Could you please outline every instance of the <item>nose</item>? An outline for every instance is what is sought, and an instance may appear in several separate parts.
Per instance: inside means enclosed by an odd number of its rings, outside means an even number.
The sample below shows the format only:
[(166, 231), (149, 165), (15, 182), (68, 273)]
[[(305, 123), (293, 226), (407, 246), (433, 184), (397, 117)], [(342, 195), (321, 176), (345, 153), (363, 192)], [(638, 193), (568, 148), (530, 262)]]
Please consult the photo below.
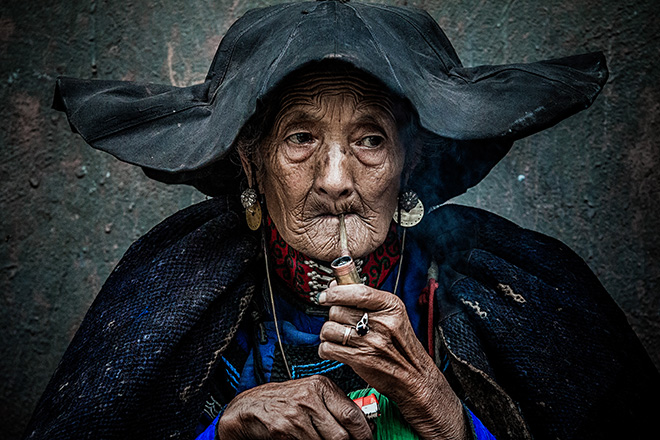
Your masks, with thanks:
[(318, 160), (314, 185), (317, 192), (327, 196), (334, 202), (350, 196), (354, 190), (353, 183), (353, 179), (349, 167), (350, 163), (350, 159), (347, 154), (347, 149), (338, 142), (332, 142), (319, 152), (320, 156)]

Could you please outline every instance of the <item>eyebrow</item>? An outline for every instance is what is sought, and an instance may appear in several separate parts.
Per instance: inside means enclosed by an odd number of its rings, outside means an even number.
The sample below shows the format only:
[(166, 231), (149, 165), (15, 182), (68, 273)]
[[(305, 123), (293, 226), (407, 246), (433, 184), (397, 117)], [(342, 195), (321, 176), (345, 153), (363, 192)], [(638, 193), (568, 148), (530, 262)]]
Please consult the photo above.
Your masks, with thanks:
[(359, 116), (352, 124), (353, 126), (358, 127), (366, 127), (380, 132), (385, 135), (389, 134), (385, 128), (388, 125), (387, 122), (392, 122), (395, 132), (397, 129), (395, 120), (390, 121), (386, 121), (384, 117), (375, 117), (371, 114), (365, 114)]
[[(357, 116), (351, 124), (352, 127), (365, 127), (379, 132), (385, 135), (389, 134), (385, 127), (392, 124), (395, 132), (398, 130), (397, 123), (394, 117), (385, 109), (378, 105), (369, 104), (356, 109)], [(273, 126), (273, 133), (281, 133), (292, 126), (304, 126), (317, 123), (323, 119), (323, 112), (318, 112), (301, 109), (298, 105), (293, 105), (288, 109), (281, 109), (277, 117)], [(307, 108), (307, 105), (302, 106)]]
[(283, 121), (298, 123), (317, 122), (322, 119), (322, 116), (314, 116), (308, 112), (301, 110), (293, 110), (282, 115), (278, 117), (278, 121)]
[(281, 132), (283, 127), (288, 127), (294, 125), (306, 125), (316, 123), (322, 119), (322, 116), (313, 116), (308, 112), (301, 110), (294, 110), (290, 111), (280, 112), (275, 121), (273, 128), (275, 133)]

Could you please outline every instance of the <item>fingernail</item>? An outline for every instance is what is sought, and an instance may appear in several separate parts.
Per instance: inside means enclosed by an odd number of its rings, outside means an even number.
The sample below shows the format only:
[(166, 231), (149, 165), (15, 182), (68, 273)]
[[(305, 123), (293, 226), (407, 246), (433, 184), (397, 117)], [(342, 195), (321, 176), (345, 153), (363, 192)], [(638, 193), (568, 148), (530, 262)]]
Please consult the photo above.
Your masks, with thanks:
[(317, 301), (319, 304), (323, 304), (325, 302), (326, 298), (326, 293), (327, 292), (323, 291), (319, 293), (317, 297)]

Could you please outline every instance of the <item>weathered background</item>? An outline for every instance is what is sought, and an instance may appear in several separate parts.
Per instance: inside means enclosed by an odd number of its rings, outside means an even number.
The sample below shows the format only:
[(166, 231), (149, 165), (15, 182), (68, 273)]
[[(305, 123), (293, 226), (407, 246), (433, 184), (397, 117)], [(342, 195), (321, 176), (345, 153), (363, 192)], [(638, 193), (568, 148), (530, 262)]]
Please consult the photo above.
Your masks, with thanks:
[[(168, 215), (204, 197), (190, 188), (164, 186), (147, 180), (140, 171), (87, 147), (78, 136), (71, 134), (64, 116), (50, 109), (54, 79), (59, 75), (89, 78), (137, 80), (186, 86), (202, 80), (223, 33), (247, 8), (275, 3), (271, 1), (89, 1), (60, 2), (4, 0), (0, 8), (0, 279), (0, 421), (4, 439), (19, 437), (39, 396), (98, 289), (130, 243)], [(516, 1), (450, 0), (442, 1), (391, 1), (425, 8), (440, 22), (466, 65), (532, 61), (603, 49), (609, 61), (612, 79), (592, 108), (551, 129), (520, 142), (485, 181), (462, 197), (462, 201), (489, 209), (521, 224), (559, 238), (583, 256), (625, 312), (656, 364), (660, 366), (660, 262), (660, 205), (659, 195), (660, 79), (656, 64), (660, 56), (657, 34), (660, 24), (656, 0), (522, 0)]]

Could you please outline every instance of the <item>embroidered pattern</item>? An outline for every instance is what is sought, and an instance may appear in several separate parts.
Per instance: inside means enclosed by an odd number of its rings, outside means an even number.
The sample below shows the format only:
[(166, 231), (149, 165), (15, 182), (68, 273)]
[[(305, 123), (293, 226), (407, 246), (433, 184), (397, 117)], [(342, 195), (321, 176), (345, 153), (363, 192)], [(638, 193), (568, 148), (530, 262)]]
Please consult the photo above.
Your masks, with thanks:
[(476, 311), (480, 318), (486, 318), (487, 316), (487, 312), (481, 310), (479, 303), (480, 302), (474, 301), (474, 302), (467, 300), (461, 298), (461, 302), (466, 305), (467, 305)]
[(216, 399), (214, 399), (212, 395), (208, 395), (208, 399), (205, 403), (204, 408), (204, 412), (212, 421), (219, 414), (223, 407)]
[(240, 374), (230, 362), (223, 356), (221, 356), (222, 361), (225, 363), (227, 375), (229, 380), (228, 381), (230, 386), (236, 391), (240, 378)]
[(341, 367), (345, 365), (337, 361), (326, 360), (319, 363), (314, 364), (302, 365), (294, 365), (292, 368), (292, 375), (293, 379), (306, 377), (318, 374), (323, 374)]
[(499, 291), (505, 295), (511, 297), (515, 301), (521, 303), (525, 303), (526, 299), (521, 295), (514, 292), (512, 288), (508, 285), (501, 283), (500, 282), (497, 286), (498, 291)]

